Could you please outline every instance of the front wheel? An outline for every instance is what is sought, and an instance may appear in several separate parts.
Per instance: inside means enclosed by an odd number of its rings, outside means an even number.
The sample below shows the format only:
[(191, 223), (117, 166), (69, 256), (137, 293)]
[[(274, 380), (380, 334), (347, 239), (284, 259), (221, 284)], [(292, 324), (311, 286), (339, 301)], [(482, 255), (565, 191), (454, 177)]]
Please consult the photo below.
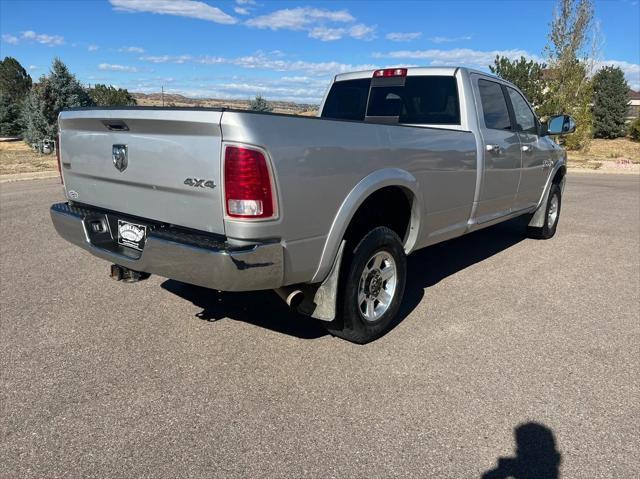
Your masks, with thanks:
[(544, 225), (541, 227), (528, 226), (528, 234), (531, 238), (542, 239), (549, 239), (555, 235), (556, 230), (559, 219), (561, 206), (561, 190), (559, 184), (552, 184), (548, 196), (546, 205), (540, 206), (545, 208)]
[(403, 297), (406, 280), (406, 256), (400, 239), (395, 232), (385, 227), (377, 227), (369, 232), (344, 259), (342, 267), (338, 312), (336, 319), (327, 325), (328, 332), (352, 342), (362, 344), (372, 341), (385, 333), (393, 322), (398, 312)]

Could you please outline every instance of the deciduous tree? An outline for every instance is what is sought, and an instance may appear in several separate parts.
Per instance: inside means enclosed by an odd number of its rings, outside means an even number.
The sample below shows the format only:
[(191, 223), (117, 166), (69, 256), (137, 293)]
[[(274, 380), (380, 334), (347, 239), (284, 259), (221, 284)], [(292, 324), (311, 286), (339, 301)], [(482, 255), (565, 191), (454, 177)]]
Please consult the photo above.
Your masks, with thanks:
[(591, 0), (560, 0), (554, 12), (548, 44), (546, 50), (550, 72), (548, 84), (548, 96), (542, 111), (543, 116), (563, 113), (573, 115), (577, 124), (577, 132), (564, 138), (565, 146), (570, 149), (586, 148), (592, 135), (592, 119), (591, 106), (593, 94), (590, 73), (592, 52), (587, 51), (593, 36), (593, 9)]
[(137, 103), (134, 97), (125, 89), (119, 88), (109, 85), (109, 86), (102, 84), (97, 84), (88, 90), (89, 95), (96, 106), (135, 106)]
[(512, 60), (507, 57), (497, 55), (494, 61), (494, 64), (489, 66), (491, 72), (517, 86), (525, 95), (536, 111), (541, 108), (545, 101), (545, 81), (542, 75), (547, 65), (528, 60), (523, 56), (517, 60)]

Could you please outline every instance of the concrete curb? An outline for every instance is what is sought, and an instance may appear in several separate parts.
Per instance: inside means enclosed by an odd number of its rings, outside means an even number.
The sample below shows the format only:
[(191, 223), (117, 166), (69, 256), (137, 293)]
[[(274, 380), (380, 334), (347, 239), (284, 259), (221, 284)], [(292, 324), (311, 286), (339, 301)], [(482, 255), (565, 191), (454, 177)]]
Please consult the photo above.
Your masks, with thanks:
[(617, 175), (623, 175), (627, 176), (632, 175), (638, 176), (640, 173), (636, 170), (631, 170), (619, 169), (615, 170), (611, 169), (594, 169), (575, 167), (568, 167), (568, 172), (572, 174), (578, 173), (579, 174), (584, 174)]
[(33, 180), (39, 180), (46, 179), (59, 178), (59, 175), (57, 171), (53, 170), (53, 171), (36, 172), (32, 172), (0, 175), (0, 183), (6, 183), (18, 181)]

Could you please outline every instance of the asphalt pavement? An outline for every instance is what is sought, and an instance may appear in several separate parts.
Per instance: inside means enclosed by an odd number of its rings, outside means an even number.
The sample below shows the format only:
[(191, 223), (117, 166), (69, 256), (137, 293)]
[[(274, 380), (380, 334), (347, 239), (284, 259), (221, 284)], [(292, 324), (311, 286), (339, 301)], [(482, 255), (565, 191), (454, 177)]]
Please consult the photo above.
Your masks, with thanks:
[(50, 222), (48, 205), (62, 200), (61, 186), (55, 179), (0, 184), (0, 478), (284, 477), (437, 478), (524, 477), (609, 478), (636, 478), (640, 470), (640, 176), (569, 174), (557, 236), (548, 242), (526, 239), (522, 223), (516, 220), (412, 254), (402, 321), (383, 338), (362, 347), (328, 336), (318, 323), (290, 312), (273, 292), (225, 294), (155, 277), (133, 285), (115, 282), (108, 278), (108, 264), (59, 239)]

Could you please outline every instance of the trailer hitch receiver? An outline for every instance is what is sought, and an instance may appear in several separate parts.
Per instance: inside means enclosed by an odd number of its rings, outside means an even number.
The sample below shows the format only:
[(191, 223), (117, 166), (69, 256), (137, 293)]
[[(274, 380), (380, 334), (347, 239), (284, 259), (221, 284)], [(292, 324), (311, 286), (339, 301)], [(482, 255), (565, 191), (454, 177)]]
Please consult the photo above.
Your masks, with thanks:
[(113, 263), (110, 267), (110, 277), (114, 280), (119, 281), (121, 280), (127, 283), (134, 283), (146, 279), (150, 277), (150, 273), (136, 271)]

